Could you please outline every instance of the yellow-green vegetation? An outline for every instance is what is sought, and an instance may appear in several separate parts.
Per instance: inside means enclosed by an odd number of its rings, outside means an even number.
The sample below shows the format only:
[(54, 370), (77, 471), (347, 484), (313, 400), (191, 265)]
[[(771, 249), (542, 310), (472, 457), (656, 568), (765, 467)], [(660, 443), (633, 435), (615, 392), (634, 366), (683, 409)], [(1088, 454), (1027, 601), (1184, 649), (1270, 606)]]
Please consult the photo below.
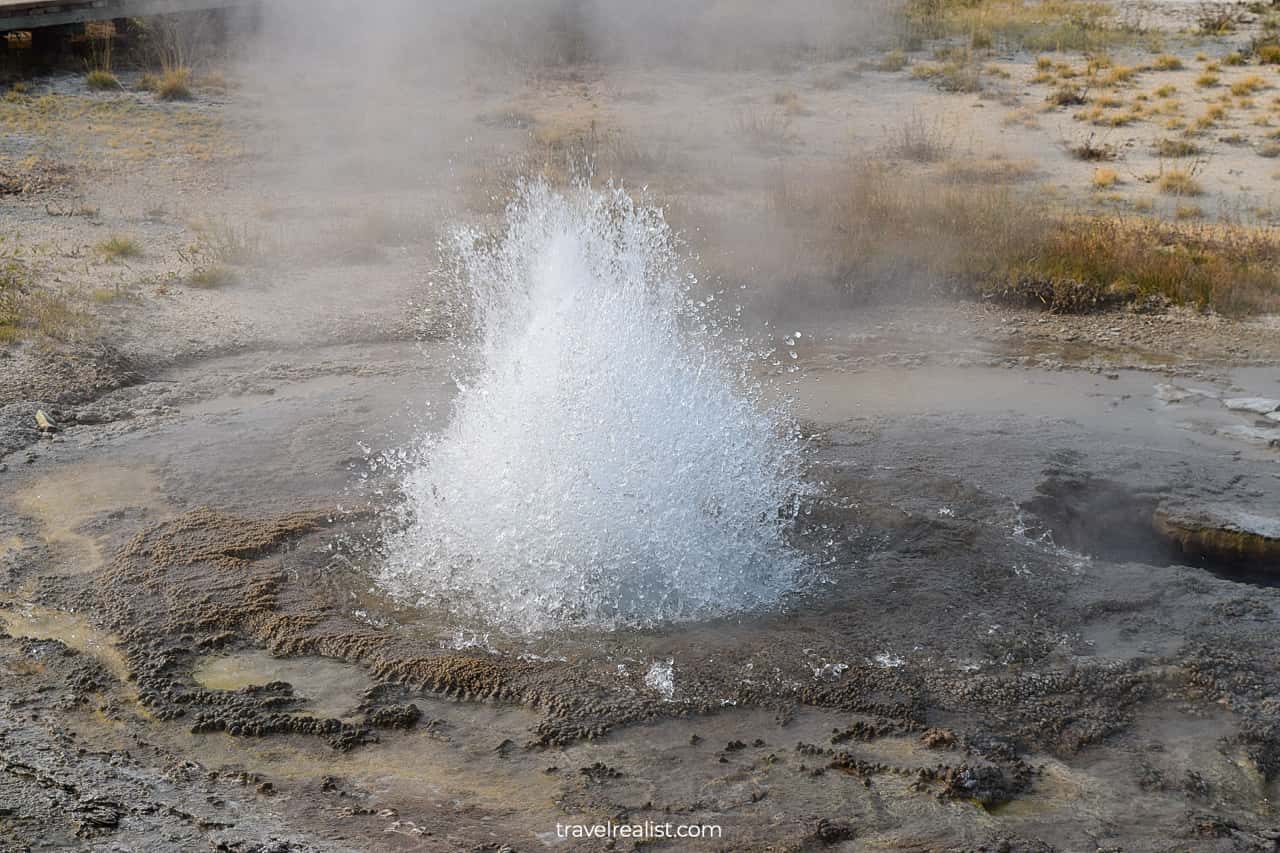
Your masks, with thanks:
[(952, 160), (946, 163), (940, 171), (943, 179), (953, 183), (991, 184), (1003, 184), (1020, 182), (1033, 176), (1037, 170), (1034, 162), (1023, 160), (1014, 160), (1003, 157)]
[(1119, 177), (1117, 172), (1114, 168), (1108, 167), (1097, 167), (1094, 172), (1091, 181), (1093, 189), (1102, 189), (1109, 188), (1115, 185), (1119, 182)]
[(1231, 85), (1230, 89), (1233, 95), (1242, 96), (1253, 94), (1268, 87), (1266, 81), (1259, 75), (1253, 74), (1236, 81)]
[(237, 275), (230, 269), (223, 266), (215, 265), (207, 267), (202, 267), (195, 270), (190, 277), (190, 284), (195, 287), (205, 289), (219, 288), (234, 283)]
[(1237, 51), (1235, 51), (1228, 54), (1222, 59), (1222, 64), (1230, 66), (1241, 66), (1246, 64), (1246, 59), (1243, 54)]
[(167, 70), (156, 79), (154, 85), (154, 90), (157, 97), (163, 100), (187, 100), (191, 98), (191, 70), (186, 68), (174, 68)]
[(906, 67), (907, 63), (907, 57), (904, 51), (898, 49), (894, 49), (884, 54), (876, 64), (877, 70), (888, 72), (894, 72), (899, 71)]
[(1087, 89), (1068, 83), (1059, 86), (1047, 96), (1046, 100), (1049, 104), (1060, 107), (1081, 105), (1087, 102)]
[(85, 327), (85, 316), (75, 310), (58, 294), (40, 285), (35, 271), (36, 259), (32, 250), (24, 249), (15, 238), (0, 236), (0, 344), (31, 337), (66, 338)]
[(1155, 69), (1165, 71), (1179, 70), (1183, 68), (1183, 62), (1178, 56), (1166, 53), (1158, 55), (1155, 59), (1152, 64)]
[(913, 68), (912, 77), (928, 80), (943, 91), (961, 93), (979, 92), (982, 88), (981, 71), (975, 66), (962, 61), (952, 61), (940, 64), (928, 63), (917, 64)]
[(1203, 216), (1203, 212), (1199, 206), (1190, 204), (1180, 204), (1175, 209), (1175, 218), (1180, 221), (1195, 219), (1199, 219)]
[(1180, 223), (1135, 216), (1085, 215), (1075, 208), (1061, 207), (1015, 188), (941, 184), (878, 161), (855, 161), (837, 176), (824, 175), (809, 192), (787, 191), (777, 200), (778, 208), (807, 239), (832, 281), (861, 291), (888, 286), (900, 291), (917, 283), (1011, 301), (1042, 305), (1061, 311), (1087, 310), (1152, 294), (1233, 314), (1280, 309), (1280, 230), (1208, 223)]
[(1171, 158), (1178, 158), (1194, 156), (1201, 154), (1202, 150), (1200, 146), (1190, 140), (1171, 138), (1164, 138), (1154, 141), (1152, 148), (1153, 154), (1160, 157)]
[(903, 14), (905, 34), (909, 42), (946, 37), (967, 37), (971, 44), (1000, 42), (1033, 51), (1094, 51), (1149, 38), (1141, 29), (1117, 22), (1108, 4), (1091, 0), (914, 0), (907, 0)]
[(954, 143), (953, 132), (939, 119), (929, 119), (918, 113), (913, 113), (898, 126), (888, 130), (886, 149), (887, 155), (895, 159), (923, 163), (943, 161), (950, 156)]
[(1259, 64), (1280, 64), (1280, 44), (1275, 43), (1260, 44), (1256, 47), (1254, 52)]
[(1178, 169), (1172, 169), (1162, 173), (1157, 180), (1157, 185), (1161, 192), (1169, 195), (1180, 196), (1197, 196), (1203, 194), (1204, 190), (1202, 186), (1190, 170)]
[(108, 91), (121, 89), (121, 85), (118, 79), (111, 71), (103, 69), (95, 69), (87, 73), (85, 80), (86, 84), (91, 90), (102, 91)]
[(1102, 80), (1103, 85), (1108, 86), (1116, 86), (1131, 81), (1137, 72), (1136, 69), (1130, 66), (1115, 66), (1110, 68), (1107, 74)]
[(140, 162), (163, 156), (183, 155), (198, 160), (208, 160), (233, 153), (219, 120), (184, 107), (166, 111), (131, 99), (104, 99), (86, 95), (45, 94), (38, 97), (23, 96), (20, 101), (0, 100), (0, 134), (12, 134), (50, 140), (69, 147), (69, 154), (90, 160), (106, 151), (115, 159)]
[(96, 248), (107, 261), (116, 261), (124, 259), (137, 257), (142, 254), (142, 248), (139, 242), (128, 235), (114, 235), (96, 244)]
[(1220, 79), (1217, 75), (1210, 72), (1206, 72), (1201, 74), (1197, 77), (1195, 82), (1198, 87), (1205, 88), (1215, 87), (1219, 84)]
[(1177, 92), (1177, 87), (1171, 84), (1164, 84), (1153, 90), (1153, 95), (1158, 98), (1168, 98)]

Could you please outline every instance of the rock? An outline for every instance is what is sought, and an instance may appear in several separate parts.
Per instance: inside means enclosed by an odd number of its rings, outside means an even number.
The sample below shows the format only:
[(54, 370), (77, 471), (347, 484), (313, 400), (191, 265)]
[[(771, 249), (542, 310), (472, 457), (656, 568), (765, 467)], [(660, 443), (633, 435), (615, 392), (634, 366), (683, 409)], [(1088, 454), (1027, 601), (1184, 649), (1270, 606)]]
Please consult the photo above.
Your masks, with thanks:
[(37, 427), (42, 433), (52, 433), (58, 431), (58, 426), (46, 413), (43, 409), (37, 409), (35, 415)]
[(1160, 506), (1154, 513), (1153, 522), (1158, 532), (1176, 542), (1186, 553), (1216, 559), (1257, 563), (1265, 570), (1280, 573), (1280, 517), (1261, 515), (1234, 505), (1224, 504), (1205, 507), (1186, 507)]
[(1236, 411), (1249, 412), (1262, 415), (1267, 415), (1280, 409), (1280, 400), (1258, 397), (1243, 397), (1224, 400), (1224, 404), (1229, 410)]

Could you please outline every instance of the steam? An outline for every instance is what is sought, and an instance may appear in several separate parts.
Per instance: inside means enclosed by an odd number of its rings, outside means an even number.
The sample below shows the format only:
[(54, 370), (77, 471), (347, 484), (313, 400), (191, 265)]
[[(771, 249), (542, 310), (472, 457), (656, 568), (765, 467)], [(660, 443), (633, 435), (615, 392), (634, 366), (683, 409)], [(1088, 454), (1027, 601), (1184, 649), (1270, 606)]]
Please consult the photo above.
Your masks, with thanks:
[(579, 188), (564, 196), (537, 182), (526, 186), (508, 210), (505, 238), (494, 244), (467, 230), (457, 242), (482, 329), (481, 366), (462, 390), (446, 433), (421, 440), (420, 465), (405, 478), (405, 528), (394, 540), (384, 580), (399, 595), (516, 630), (535, 631), (564, 626), (612, 626), (703, 618), (773, 605), (797, 585), (803, 562), (784, 542), (788, 511), (803, 488), (798, 473), (798, 443), (760, 403), (758, 390), (747, 384), (705, 310), (689, 300), (690, 280), (680, 277), (673, 239), (660, 210), (639, 205), (622, 191)]

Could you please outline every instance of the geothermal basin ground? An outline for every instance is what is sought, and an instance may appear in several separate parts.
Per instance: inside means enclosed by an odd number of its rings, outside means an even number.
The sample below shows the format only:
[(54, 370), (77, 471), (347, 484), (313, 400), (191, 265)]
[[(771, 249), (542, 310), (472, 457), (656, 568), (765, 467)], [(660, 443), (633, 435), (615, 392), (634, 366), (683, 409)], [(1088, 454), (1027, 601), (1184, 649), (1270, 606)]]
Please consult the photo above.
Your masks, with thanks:
[[(584, 24), (568, 48), (557, 4), (506, 21), (521, 34), (519, 52), (468, 29), (425, 61), (415, 37), (461, 24), (397, 13), (348, 29), (318, 12), (304, 26), (267, 20), (193, 63), (188, 100), (158, 98), (120, 28), (115, 88), (91, 89), (80, 66), (22, 67), (0, 105), (4, 281), (0, 370), (0, 849), (340, 851), (579, 850), (1275, 851), (1280, 838), (1280, 323), (1264, 260), (1271, 258), (1269, 125), (1275, 77), (1267, 13), (1164, 4), (1105, 7), (1089, 27), (987, 0), (958, 25), (943, 3), (926, 33), (897, 30), (900, 10), (868, 7), (844, 30), (801, 2), (779, 21), (747, 5), (728, 20), (679, 19), (711, 53), (679, 58), (658, 50), (674, 26), (615, 12), (616, 31)], [(664, 212), (683, 293), (737, 355), (723, 385), (786, 417), (801, 484), (780, 535), (805, 577), (770, 602), (638, 621), (510, 620), (421, 600), (383, 582), (402, 541), (419, 447), (446, 438), (488, 346), (474, 324), (478, 301), (449, 246), (461, 229), (491, 248), (512, 232), (506, 206), (532, 181), (571, 201), (612, 181)], [(520, 445), (525, 424), (605, 435), (628, 410), (576, 399), (582, 416), (565, 422), (530, 410), (488, 412), (505, 446)], [(716, 827), (699, 838), (581, 838), (570, 826)], [(337, 71), (312, 46), (337, 36), (370, 67)], [(1125, 253), (1051, 277), (1036, 258), (1094, 258), (1103, 244)], [(977, 264), (962, 224), (983, 214), (982, 257), (1015, 261)], [(634, 379), (664, 360), (616, 345)], [(535, 478), (515, 478), (550, 516), (558, 507)], [(718, 452), (711, 443), (661, 456), (694, 465)], [(478, 574), (463, 572), (435, 586), (457, 597)], [(598, 315), (580, 306), (536, 315), (547, 322)], [(719, 347), (696, 329), (663, 345)], [(1195, 154), (1153, 153), (1168, 138), (1199, 147)], [(1053, 94), (1074, 85), (1085, 103), (1063, 108)], [(1084, 142), (1110, 154), (1096, 161), (1072, 153)], [(1058, 24), (1051, 47), (1030, 37)], [(562, 342), (542, 333), (530, 353)]]

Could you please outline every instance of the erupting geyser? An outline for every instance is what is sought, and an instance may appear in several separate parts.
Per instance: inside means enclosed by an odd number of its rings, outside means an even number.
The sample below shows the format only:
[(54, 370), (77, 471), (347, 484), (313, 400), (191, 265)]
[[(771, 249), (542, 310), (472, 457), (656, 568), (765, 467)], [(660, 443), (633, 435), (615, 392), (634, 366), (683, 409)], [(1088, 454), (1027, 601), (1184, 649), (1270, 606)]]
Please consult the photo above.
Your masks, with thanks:
[(690, 299), (688, 281), (679, 274), (673, 239), (660, 210), (636, 203), (620, 190), (578, 189), (565, 196), (538, 182), (525, 187), (508, 211), (505, 237), (496, 243), (469, 231), (458, 236), (461, 266), (475, 301), (482, 330), (477, 371), (465, 383), (446, 431), (423, 439), (417, 465), (405, 479), (404, 527), (394, 537), (384, 580), (401, 595), (515, 630), (534, 631), (564, 626), (618, 626), (707, 617), (774, 604), (797, 584), (802, 562), (783, 536), (800, 492), (798, 439), (762, 401), (735, 349), (718, 339), (717, 328)]

